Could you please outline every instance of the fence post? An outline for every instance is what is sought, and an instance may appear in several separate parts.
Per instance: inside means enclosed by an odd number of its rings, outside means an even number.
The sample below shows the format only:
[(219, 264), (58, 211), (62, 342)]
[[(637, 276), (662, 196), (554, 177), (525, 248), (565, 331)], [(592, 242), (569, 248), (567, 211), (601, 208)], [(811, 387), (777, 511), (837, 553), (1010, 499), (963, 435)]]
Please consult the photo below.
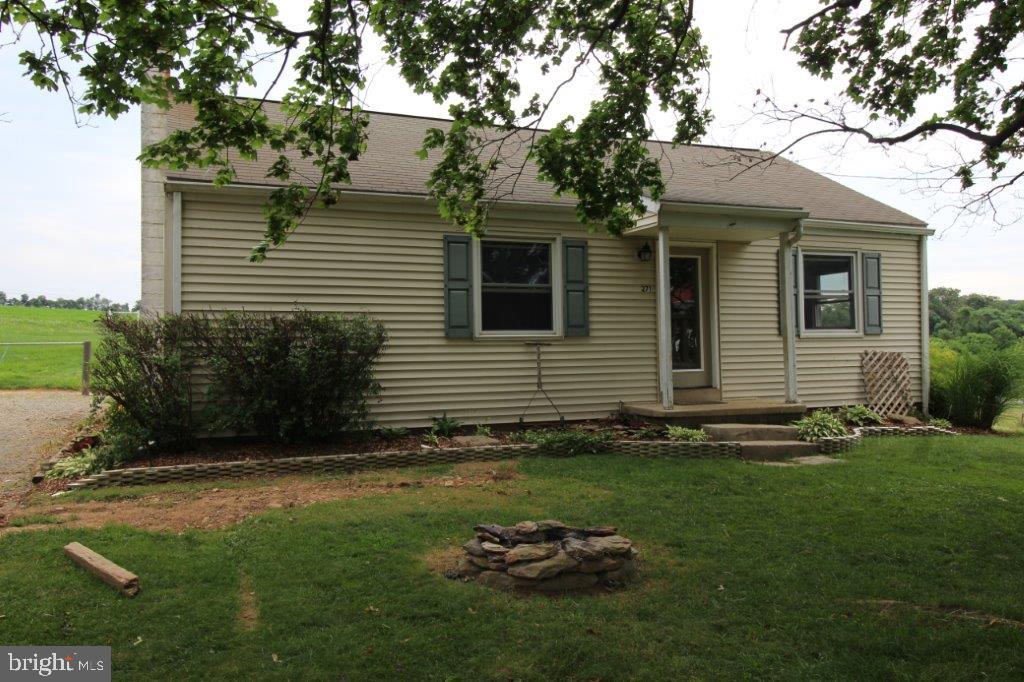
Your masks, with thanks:
[(90, 372), (91, 350), (91, 341), (87, 340), (83, 342), (82, 382), (82, 395), (90, 395)]

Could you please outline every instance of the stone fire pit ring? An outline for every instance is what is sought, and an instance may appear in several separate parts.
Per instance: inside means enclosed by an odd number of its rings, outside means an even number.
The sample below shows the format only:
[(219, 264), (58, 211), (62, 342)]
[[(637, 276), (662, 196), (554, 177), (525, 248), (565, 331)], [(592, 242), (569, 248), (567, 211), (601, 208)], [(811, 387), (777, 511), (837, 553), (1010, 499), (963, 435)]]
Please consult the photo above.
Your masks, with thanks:
[(598, 587), (622, 587), (636, 580), (638, 551), (629, 539), (617, 534), (617, 529), (609, 526), (574, 527), (555, 520), (524, 521), (511, 526), (484, 524), (474, 526), (475, 536), (462, 546), (463, 554), (457, 567), (448, 573), (448, 577), (477, 583), (495, 589), (518, 592), (559, 593), (583, 590)]

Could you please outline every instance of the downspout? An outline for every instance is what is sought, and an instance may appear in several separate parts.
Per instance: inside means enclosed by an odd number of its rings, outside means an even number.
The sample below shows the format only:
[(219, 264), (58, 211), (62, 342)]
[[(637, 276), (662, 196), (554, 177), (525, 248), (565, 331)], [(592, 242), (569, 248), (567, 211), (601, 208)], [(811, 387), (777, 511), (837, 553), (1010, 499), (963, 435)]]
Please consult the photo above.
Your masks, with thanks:
[(924, 415), (929, 417), (930, 381), (930, 331), (928, 277), (928, 258), (927, 243), (928, 235), (922, 234), (920, 238), (920, 304), (921, 326), (921, 408)]
[(786, 403), (799, 403), (796, 351), (796, 323), (798, 312), (794, 307), (792, 292), (800, 274), (793, 269), (792, 249), (804, 237), (804, 226), (803, 219), (797, 219), (795, 229), (781, 235), (779, 268), (782, 274), (780, 285), (780, 296), (782, 315), (782, 332), (784, 356), (785, 386)]
[(797, 223), (795, 229), (789, 233), (788, 240), (790, 247), (795, 246), (804, 236), (805, 230), (804, 219), (797, 219)]
[(171, 313), (177, 314), (182, 312), (182, 265), (181, 261), (182, 241), (182, 194), (179, 190), (171, 193), (171, 215), (169, 241), (170, 271), (170, 300), (166, 310)]

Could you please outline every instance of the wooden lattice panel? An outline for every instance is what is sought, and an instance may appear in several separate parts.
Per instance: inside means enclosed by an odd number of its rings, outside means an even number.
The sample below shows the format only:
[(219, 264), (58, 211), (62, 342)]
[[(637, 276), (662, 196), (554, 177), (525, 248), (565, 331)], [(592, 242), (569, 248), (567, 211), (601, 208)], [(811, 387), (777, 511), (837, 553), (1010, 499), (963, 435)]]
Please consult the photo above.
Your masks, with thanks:
[(911, 387), (909, 363), (902, 353), (871, 350), (865, 350), (861, 356), (862, 373), (870, 408), (883, 417), (891, 417), (905, 415), (911, 410)]

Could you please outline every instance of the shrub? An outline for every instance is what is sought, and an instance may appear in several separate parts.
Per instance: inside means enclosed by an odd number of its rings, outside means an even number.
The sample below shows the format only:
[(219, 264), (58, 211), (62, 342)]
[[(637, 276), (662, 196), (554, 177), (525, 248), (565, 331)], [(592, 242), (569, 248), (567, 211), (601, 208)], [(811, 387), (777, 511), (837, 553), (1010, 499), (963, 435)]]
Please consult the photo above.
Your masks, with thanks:
[(487, 437), (491, 437), (493, 434), (491, 427), (485, 424), (477, 424), (475, 427), (475, 435), (480, 436)]
[(884, 420), (876, 413), (863, 405), (857, 404), (843, 407), (839, 410), (838, 415), (843, 422), (856, 426), (863, 426), (867, 424), (882, 424)]
[(663, 428), (652, 426), (646, 426), (630, 430), (631, 437), (641, 440), (651, 440), (659, 438), (663, 436), (665, 432)]
[(605, 451), (612, 440), (610, 433), (597, 431), (588, 431), (576, 429), (542, 429), (538, 430), (529, 430), (522, 433), (522, 440), (538, 446), (539, 452), (543, 454), (572, 456), (584, 454), (597, 454)]
[(203, 340), (203, 352), (211, 377), (209, 394), (212, 422), (215, 426), (237, 432), (253, 432), (283, 442), (309, 441), (326, 439), (346, 431), (365, 428), (368, 417), (368, 401), (379, 393), (380, 387), (373, 374), (374, 365), (386, 347), (387, 335), (382, 325), (363, 315), (345, 316), (298, 310), (286, 315), (275, 315), (247, 312), (231, 312), (212, 322)]
[(409, 429), (402, 426), (395, 426), (393, 427), (379, 427), (374, 430), (375, 435), (386, 441), (390, 441), (397, 440), (408, 435), (409, 433)]
[(827, 410), (817, 410), (793, 423), (797, 430), (798, 438), (805, 441), (816, 441), (823, 438), (843, 436), (847, 434), (846, 428), (840, 418)]
[(1000, 415), (1014, 402), (1024, 398), (1024, 352), (1018, 347), (996, 350), (966, 351), (954, 352), (954, 357), (950, 358), (948, 349), (941, 349), (941, 360), (933, 370), (931, 389), (931, 412), (937, 416), (946, 419), (959, 426), (991, 428)]
[(102, 439), (108, 459), (129, 461), (141, 452), (182, 450), (194, 444), (197, 427), (193, 414), (191, 376), (196, 363), (191, 351), (205, 324), (203, 319), (178, 315), (139, 319), (122, 316), (107, 315), (99, 320), (102, 335), (92, 367), (92, 386), (96, 393), (112, 402)]
[(447, 438), (451, 438), (463, 424), (456, 418), (450, 417), (445, 413), (439, 417), (431, 417), (430, 420), (432, 424), (429, 433), (435, 440), (442, 437)]
[(944, 429), (953, 429), (953, 424), (949, 420), (941, 418), (932, 418), (928, 420), (928, 425), (939, 428)]
[(666, 427), (666, 432), (669, 438), (674, 441), (693, 442), (706, 442), (708, 439), (708, 435), (703, 429), (697, 428), (688, 428), (680, 426), (673, 426), (671, 425)]

